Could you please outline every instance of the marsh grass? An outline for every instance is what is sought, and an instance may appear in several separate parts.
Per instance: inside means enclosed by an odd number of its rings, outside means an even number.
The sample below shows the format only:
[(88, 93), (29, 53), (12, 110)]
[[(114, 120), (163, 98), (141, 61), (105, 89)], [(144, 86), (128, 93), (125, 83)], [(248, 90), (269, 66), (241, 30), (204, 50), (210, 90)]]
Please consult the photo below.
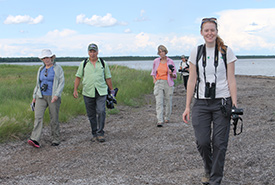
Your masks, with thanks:
[[(0, 86), (0, 142), (17, 139), (25, 139), (29, 137), (33, 127), (34, 114), (31, 110), (30, 105), (32, 98), (33, 91), (36, 81), (37, 73), (39, 66), (6, 65), (5, 65), (0, 65)], [(150, 75), (150, 71), (130, 69), (130, 68), (123, 66), (110, 65), (112, 77), (113, 86), (118, 88), (119, 90), (116, 98), (119, 104), (137, 107), (142, 105), (144, 102), (143, 94), (151, 93), (153, 89), (152, 77)], [(77, 70), (77, 66), (63, 66), (65, 78), (65, 85), (62, 96), (59, 117), (59, 122), (66, 122), (70, 119), (78, 115), (85, 114), (86, 112), (84, 102), (82, 97), (77, 99), (73, 98), (73, 93), (75, 74)], [(49, 114), (47, 109), (45, 113), (44, 120), (45, 125), (49, 124), (50, 119)], [(114, 109), (111, 110), (107, 109), (107, 116), (113, 114), (118, 114), (120, 110)], [(82, 85), (80, 85), (79, 91), (81, 94)]]

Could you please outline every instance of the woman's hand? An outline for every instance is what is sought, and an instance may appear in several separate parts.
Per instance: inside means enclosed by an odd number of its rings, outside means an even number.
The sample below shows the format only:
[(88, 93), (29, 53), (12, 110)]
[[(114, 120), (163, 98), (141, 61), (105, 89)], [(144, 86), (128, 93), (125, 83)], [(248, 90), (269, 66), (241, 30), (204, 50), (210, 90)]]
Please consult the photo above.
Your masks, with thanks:
[(168, 74), (173, 78), (177, 77), (175, 76), (177, 75), (173, 74), (173, 73), (169, 68), (168, 70)]
[(190, 109), (188, 108), (187, 107), (182, 115), (183, 121), (188, 124), (188, 122), (190, 119)]
[(58, 96), (54, 96), (51, 101), (51, 103), (53, 103), (57, 101), (58, 100)]
[(155, 79), (157, 78), (153, 77), (153, 83), (155, 84), (157, 80)]

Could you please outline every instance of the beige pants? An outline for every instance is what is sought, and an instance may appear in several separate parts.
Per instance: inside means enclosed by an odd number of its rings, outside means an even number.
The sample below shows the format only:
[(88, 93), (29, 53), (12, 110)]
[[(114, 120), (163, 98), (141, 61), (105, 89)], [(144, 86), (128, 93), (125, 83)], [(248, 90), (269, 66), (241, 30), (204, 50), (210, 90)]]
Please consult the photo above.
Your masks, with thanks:
[(36, 97), (35, 112), (35, 116), (34, 127), (31, 135), (31, 139), (36, 141), (39, 142), (40, 140), (41, 135), (43, 126), (43, 119), (46, 108), (49, 107), (50, 121), (51, 131), (52, 139), (52, 143), (56, 143), (59, 144), (60, 142), (60, 128), (58, 118), (59, 120), (59, 110), (61, 102), (61, 98), (58, 98), (57, 102), (51, 103), (52, 96), (43, 96), (43, 98), (40, 98)]
[[(167, 80), (157, 80), (154, 87), (154, 93), (156, 100), (156, 110), (158, 123), (163, 123), (164, 121), (164, 119), (169, 121), (170, 119), (171, 114), (172, 110), (172, 98), (174, 89), (173, 85), (171, 88), (168, 84)], [(165, 117), (163, 120), (164, 105), (165, 107)]]

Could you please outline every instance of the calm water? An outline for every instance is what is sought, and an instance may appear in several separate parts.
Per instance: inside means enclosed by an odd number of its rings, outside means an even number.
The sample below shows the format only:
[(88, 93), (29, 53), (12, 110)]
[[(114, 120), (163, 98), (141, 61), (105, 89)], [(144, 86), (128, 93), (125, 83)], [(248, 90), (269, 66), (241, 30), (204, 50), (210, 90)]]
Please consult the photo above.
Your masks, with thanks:
[[(240, 75), (254, 75), (271, 76), (275, 76), (275, 59), (239, 59), (236, 63), (235, 70), (235, 74)], [(136, 69), (149, 70), (153, 69), (152, 68), (153, 61), (149, 60), (151, 61), (121, 61), (109, 62), (107, 61), (109, 65), (120, 65), (125, 66)], [(81, 61), (77, 62), (59, 62), (60, 65), (67, 66), (77, 66), (79, 65)], [(10, 63), (8, 64), (25, 65), (41, 65), (42, 63), (38, 62), (40, 63)], [(180, 61), (181, 60), (174, 60), (177, 70), (179, 65)]]

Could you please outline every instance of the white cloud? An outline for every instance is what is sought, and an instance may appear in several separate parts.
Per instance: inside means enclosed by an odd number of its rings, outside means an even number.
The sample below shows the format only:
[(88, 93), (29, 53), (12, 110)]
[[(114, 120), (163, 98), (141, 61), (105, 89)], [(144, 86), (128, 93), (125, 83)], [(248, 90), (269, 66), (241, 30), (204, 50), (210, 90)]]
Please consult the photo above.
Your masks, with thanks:
[(247, 51), (252, 50), (275, 50), (275, 39), (274, 35), (275, 25), (275, 8), (271, 8), (269, 9), (248, 9), (234, 10), (230, 10), (219, 12), (220, 18), (218, 19), (219, 29), (219, 33), (226, 43), (230, 46), (236, 51), (245, 50)]
[(135, 36), (135, 45), (138, 47), (144, 48), (148, 46), (155, 46), (154, 42), (150, 41), (150, 35), (143, 32), (140, 33)]
[(129, 29), (125, 29), (124, 32), (125, 33), (131, 33), (132, 32), (131, 29), (127, 28)]
[(57, 57), (64, 56), (87, 56), (87, 46), (93, 42), (98, 44), (100, 56), (155, 56), (157, 52), (157, 45), (163, 44), (169, 49), (169, 55), (189, 54), (189, 50), (188, 46), (194, 46), (192, 38), (184, 37), (178, 37), (174, 34), (166, 35), (168, 34), (152, 34), (141, 32), (137, 34), (131, 33), (126, 34), (124, 33), (112, 33), (84, 34), (79, 34), (73, 30), (65, 29), (63, 30), (53, 30), (41, 37), (35, 38), (0, 39), (0, 56), (4, 57), (9, 56), (15, 57), (38, 56), (42, 49), (49, 48), (55, 53)]
[[(162, 33), (149, 33), (145, 32), (133, 33), (129, 27), (122, 33), (101, 33), (81, 34), (77, 31), (68, 29), (58, 30), (52, 30), (40, 37), (32, 38), (25, 38), (4, 39), (0, 39), (0, 57), (33, 56), (38, 56), (42, 49), (47, 48), (51, 49), (58, 56), (87, 56), (87, 48), (88, 44), (94, 42), (98, 44), (100, 52), (100, 56), (125, 56), (130, 55), (149, 56), (156, 55), (158, 45), (163, 44), (168, 48), (168, 56), (185, 54), (189, 55), (192, 48), (203, 41), (202, 37), (199, 33), (199, 28), (196, 29), (197, 35), (190, 34)], [(244, 10), (231, 10), (218, 12), (219, 34), (228, 46), (232, 48), (235, 54), (270, 54), (275, 53), (275, 39), (274, 35), (275, 25), (275, 9), (246, 9)], [(81, 18), (84, 22), (85, 15)]]
[(135, 21), (138, 22), (142, 22), (150, 20), (149, 19), (149, 18), (145, 16), (146, 11), (145, 10), (141, 10), (140, 13), (140, 17), (136, 18)]
[(51, 31), (50, 30), (47, 34), (48, 37), (66, 37), (71, 36), (77, 33), (76, 32), (76, 31), (68, 29), (63, 29), (65, 30), (60, 31), (56, 29), (57, 30)]
[(18, 24), (22, 23), (33, 24), (37, 24), (42, 22), (43, 21), (43, 17), (44, 16), (40, 15), (35, 18), (33, 18), (28, 15), (19, 15), (15, 16), (9, 15), (4, 22), (4, 24)]
[(127, 23), (125, 22), (120, 22), (116, 19), (112, 17), (112, 14), (108, 13), (106, 15), (102, 17), (103, 16), (94, 15), (90, 18), (87, 18), (85, 14), (81, 14), (76, 17), (76, 23), (79, 24), (85, 24), (98, 27), (108, 27), (118, 25), (127, 25)]
[(145, 13), (145, 10), (141, 10), (140, 15), (142, 18)]

